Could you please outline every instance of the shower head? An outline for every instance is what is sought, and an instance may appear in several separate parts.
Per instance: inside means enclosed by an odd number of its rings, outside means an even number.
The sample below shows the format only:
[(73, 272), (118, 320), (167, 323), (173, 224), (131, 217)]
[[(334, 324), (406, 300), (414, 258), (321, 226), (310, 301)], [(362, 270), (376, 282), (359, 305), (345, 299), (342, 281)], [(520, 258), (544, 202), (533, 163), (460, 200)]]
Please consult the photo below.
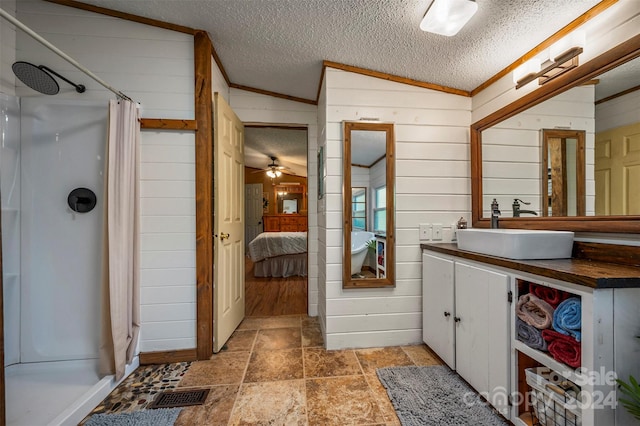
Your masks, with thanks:
[(81, 85), (77, 85), (62, 76), (44, 65), (37, 66), (27, 62), (19, 61), (12, 64), (12, 69), (17, 78), (30, 88), (47, 95), (56, 95), (59, 91), (59, 85), (51, 75), (52, 74), (63, 80), (73, 86), (79, 94), (85, 92), (85, 86)]

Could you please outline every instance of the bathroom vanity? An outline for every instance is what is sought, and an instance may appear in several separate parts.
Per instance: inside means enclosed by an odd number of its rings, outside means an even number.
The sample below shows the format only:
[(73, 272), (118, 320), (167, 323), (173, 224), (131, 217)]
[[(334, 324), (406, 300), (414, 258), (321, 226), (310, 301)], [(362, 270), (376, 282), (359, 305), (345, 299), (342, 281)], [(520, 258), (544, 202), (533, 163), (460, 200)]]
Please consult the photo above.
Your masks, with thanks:
[[(533, 410), (528, 401), (517, 397), (531, 393), (525, 373), (526, 368), (547, 367), (557, 373), (557, 379), (567, 379), (579, 386), (581, 401), (578, 412), (582, 425), (633, 425), (635, 421), (621, 405), (617, 407), (616, 385), (612, 373), (628, 382), (629, 375), (640, 377), (640, 319), (640, 268), (631, 264), (617, 264), (587, 258), (593, 244), (574, 243), (574, 258), (545, 260), (514, 260), (460, 250), (456, 244), (423, 244), (423, 339), (442, 359), (495, 407), (503, 415), (517, 425), (531, 424)], [(562, 291), (564, 295), (580, 298), (582, 333), (579, 345), (581, 360), (579, 367), (571, 367), (553, 358), (549, 353), (534, 349), (516, 338), (516, 304), (519, 296), (526, 293), (531, 285)]]

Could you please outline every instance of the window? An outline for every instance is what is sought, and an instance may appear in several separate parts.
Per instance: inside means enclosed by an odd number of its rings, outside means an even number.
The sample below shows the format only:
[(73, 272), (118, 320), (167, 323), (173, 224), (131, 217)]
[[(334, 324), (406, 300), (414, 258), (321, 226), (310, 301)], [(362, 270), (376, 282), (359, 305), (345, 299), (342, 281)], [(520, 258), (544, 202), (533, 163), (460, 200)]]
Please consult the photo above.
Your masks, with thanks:
[(366, 188), (357, 188), (352, 188), (352, 228), (355, 230), (366, 230), (367, 217), (366, 216), (367, 207), (366, 200)]
[(375, 189), (374, 194), (375, 199), (374, 202), (373, 216), (374, 222), (374, 231), (380, 233), (386, 233), (386, 185)]

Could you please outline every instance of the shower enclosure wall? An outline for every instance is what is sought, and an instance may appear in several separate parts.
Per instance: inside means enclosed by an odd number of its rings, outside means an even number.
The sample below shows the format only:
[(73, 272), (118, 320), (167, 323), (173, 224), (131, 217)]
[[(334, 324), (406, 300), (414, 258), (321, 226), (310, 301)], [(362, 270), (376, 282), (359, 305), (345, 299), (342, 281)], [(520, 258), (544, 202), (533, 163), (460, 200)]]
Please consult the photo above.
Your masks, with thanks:
[[(100, 334), (104, 191), (104, 163), (108, 109), (106, 102), (67, 100), (40, 96), (19, 99), (1, 94), (2, 134), (0, 181), (2, 194), (2, 213), (6, 394), (8, 424), (77, 424), (84, 414), (101, 400), (113, 385), (112, 377), (102, 378), (98, 375), (97, 364)], [(88, 213), (76, 213), (68, 206), (68, 194), (76, 188), (88, 188), (97, 195), (97, 206)]]

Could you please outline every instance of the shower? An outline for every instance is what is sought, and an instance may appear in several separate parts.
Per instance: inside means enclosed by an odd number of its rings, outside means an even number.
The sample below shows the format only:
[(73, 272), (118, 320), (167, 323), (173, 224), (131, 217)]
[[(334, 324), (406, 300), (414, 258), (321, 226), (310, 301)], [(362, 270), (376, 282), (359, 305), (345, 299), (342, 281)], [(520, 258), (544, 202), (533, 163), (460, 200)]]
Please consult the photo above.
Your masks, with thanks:
[(17, 78), (29, 87), (43, 94), (50, 95), (56, 95), (59, 91), (59, 86), (57, 82), (52, 76), (51, 73), (74, 87), (78, 93), (83, 93), (86, 89), (84, 85), (80, 84), (77, 85), (53, 70), (43, 65), (37, 66), (28, 62), (18, 61), (12, 65), (12, 69)]

